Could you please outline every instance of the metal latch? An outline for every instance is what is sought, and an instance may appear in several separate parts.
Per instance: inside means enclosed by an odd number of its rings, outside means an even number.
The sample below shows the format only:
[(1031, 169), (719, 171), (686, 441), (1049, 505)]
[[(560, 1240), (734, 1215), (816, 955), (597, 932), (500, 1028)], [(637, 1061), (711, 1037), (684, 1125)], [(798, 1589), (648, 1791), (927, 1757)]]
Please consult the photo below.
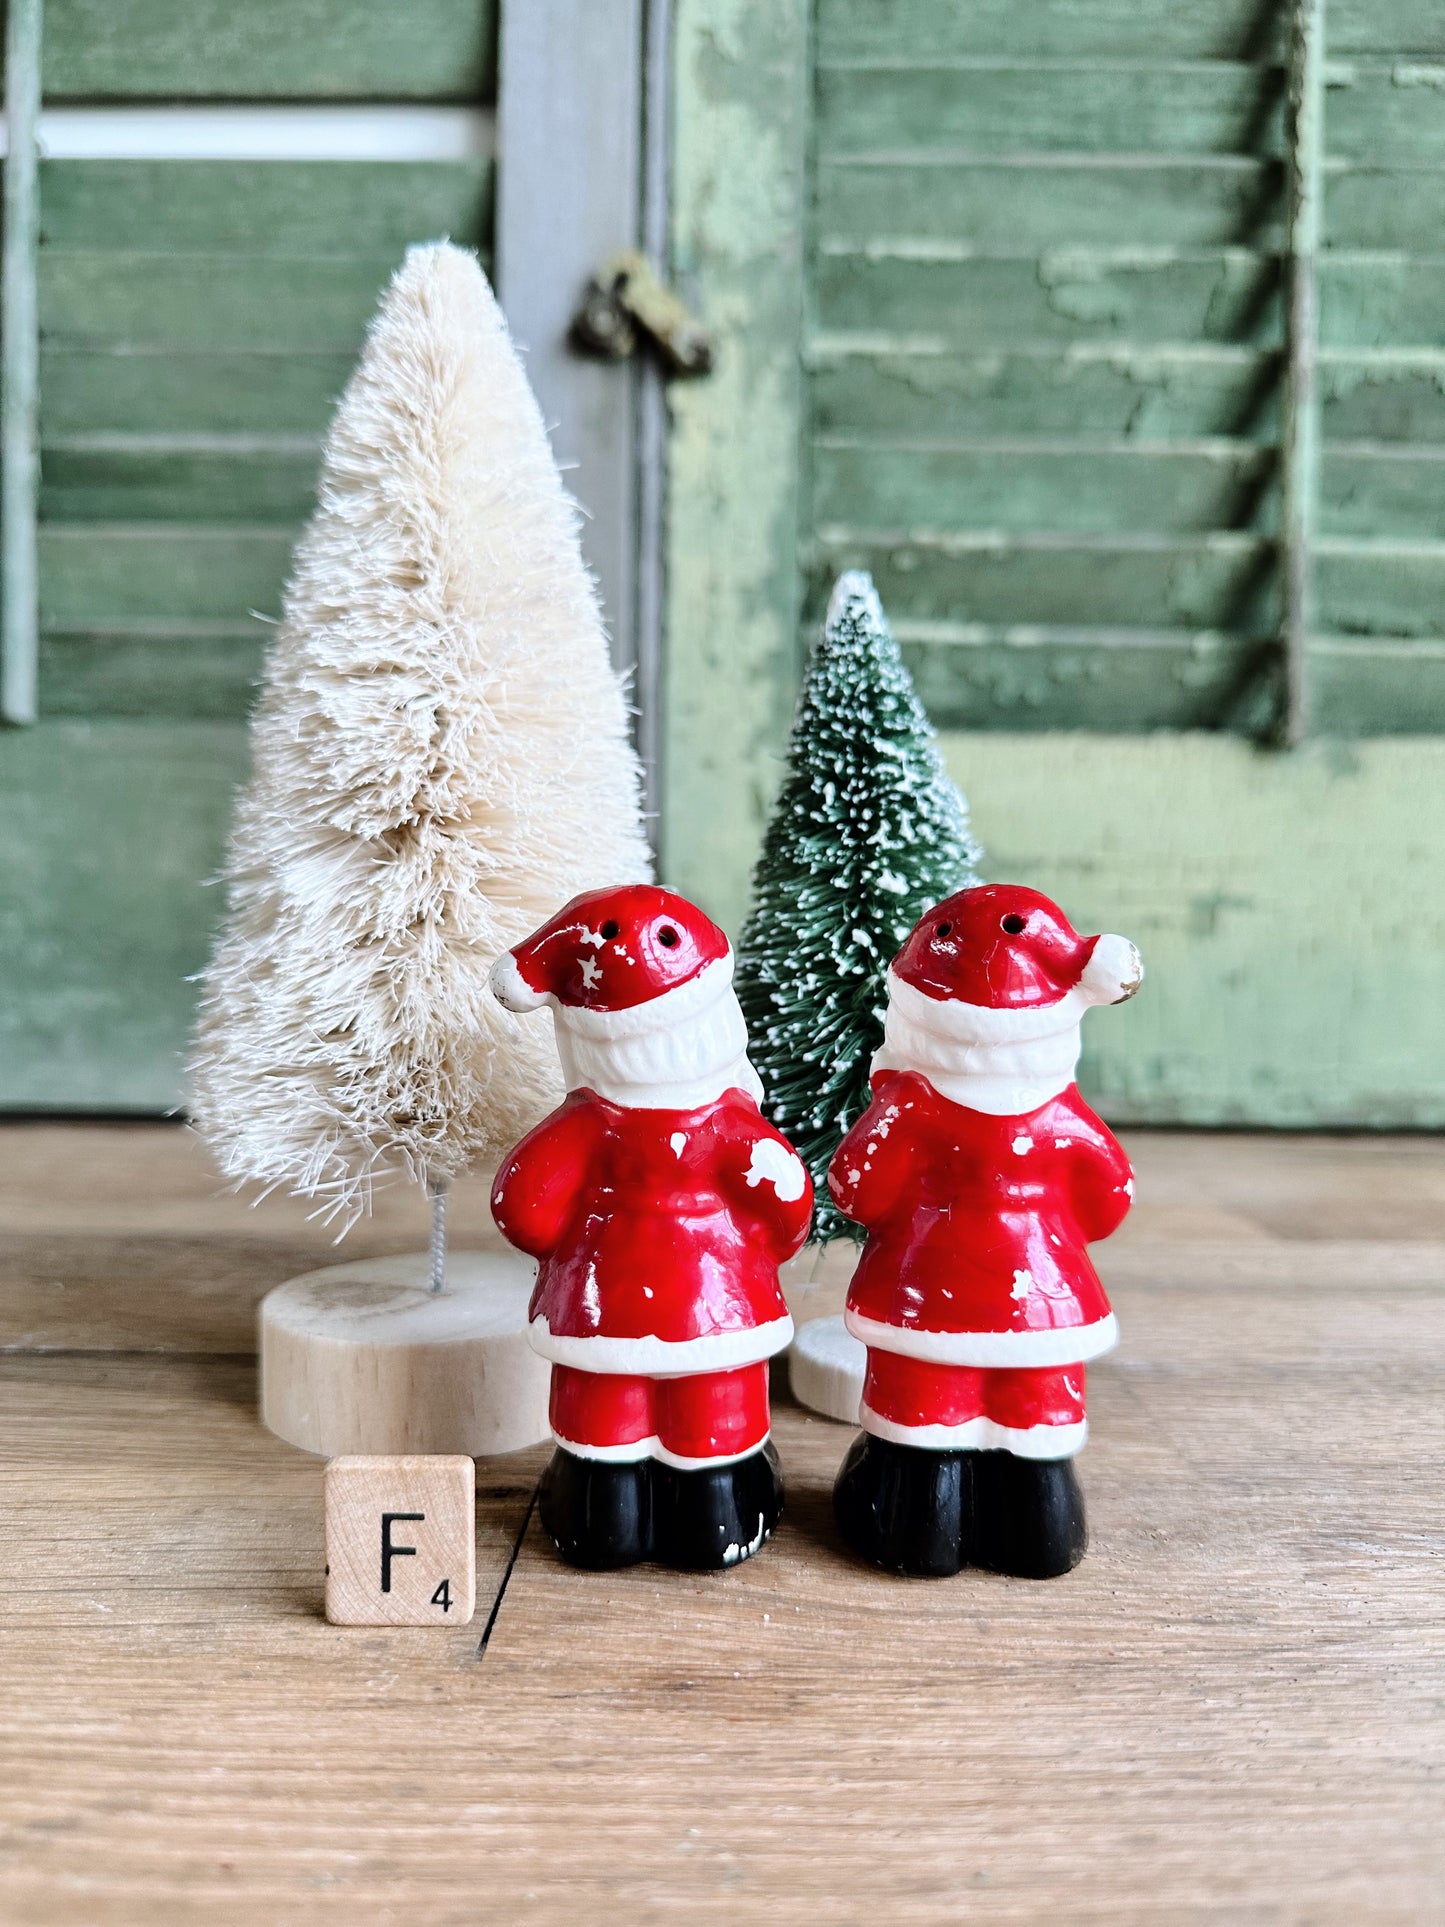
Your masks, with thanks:
[(570, 330), (571, 343), (581, 351), (615, 360), (628, 359), (637, 349), (641, 336), (660, 354), (669, 373), (682, 376), (706, 375), (713, 367), (714, 349), (711, 337), (640, 252), (629, 250), (612, 256), (591, 280)]

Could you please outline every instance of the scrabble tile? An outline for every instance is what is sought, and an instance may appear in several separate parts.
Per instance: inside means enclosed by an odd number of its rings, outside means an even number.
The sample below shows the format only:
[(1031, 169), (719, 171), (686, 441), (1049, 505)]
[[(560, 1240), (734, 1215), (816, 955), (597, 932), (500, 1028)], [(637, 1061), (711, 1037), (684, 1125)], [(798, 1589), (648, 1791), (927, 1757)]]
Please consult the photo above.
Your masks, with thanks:
[(325, 1472), (326, 1568), (325, 1610), (328, 1621), (344, 1625), (463, 1625), (472, 1619), (475, 1605), (475, 1467), (470, 1457), (429, 1455), (343, 1456), (330, 1461)]

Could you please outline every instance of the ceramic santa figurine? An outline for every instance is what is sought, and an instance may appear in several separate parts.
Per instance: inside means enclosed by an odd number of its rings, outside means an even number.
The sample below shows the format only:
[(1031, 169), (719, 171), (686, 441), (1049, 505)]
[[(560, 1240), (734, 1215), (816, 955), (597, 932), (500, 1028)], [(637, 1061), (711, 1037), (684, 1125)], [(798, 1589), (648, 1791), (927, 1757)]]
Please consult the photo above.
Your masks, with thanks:
[(731, 1566), (755, 1553), (775, 1527), (783, 1499), (776, 1455), (769, 1442), (768, 1362), (793, 1335), (777, 1269), (803, 1242), (811, 1219), (812, 1189), (802, 1161), (759, 1113), (760, 1084), (746, 1056), (746, 1028), (732, 985), (733, 956), (725, 934), (687, 900), (659, 887), (636, 885), (585, 893), (495, 965), (491, 983), (502, 1003), (518, 1013), (551, 1007), (568, 1096), (504, 1161), (492, 1192), (492, 1212), (508, 1241), (541, 1261), (531, 1309), (531, 1343), (551, 1364), (551, 1422), (556, 1448), (539, 1493), (542, 1522), (565, 1559), (588, 1568), (620, 1567), (650, 1557), (685, 1570)]
[(960, 891), (920, 920), (889, 970), (885, 1040), (872, 1062), (872, 1103), (831, 1160), (829, 1188), (840, 1210), (867, 1229), (867, 1241), (848, 1294), (846, 1325), (867, 1346), (862, 1428), (835, 1484), (835, 1514), (844, 1537), (865, 1559), (894, 1572), (939, 1577), (968, 1564), (1038, 1579), (1075, 1566), (1085, 1547), (1084, 1509), (1071, 1461), (1085, 1441), (1085, 1365), (1115, 1345), (1116, 1323), (1086, 1248), (1118, 1227), (1134, 1195), (1131, 1168), (1118, 1141), (1082, 1099), (1073, 1081), (1084, 1011), (1132, 997), (1144, 975), (1136, 947), (1121, 936), (1080, 937), (1058, 906), (1032, 889), (997, 884)]

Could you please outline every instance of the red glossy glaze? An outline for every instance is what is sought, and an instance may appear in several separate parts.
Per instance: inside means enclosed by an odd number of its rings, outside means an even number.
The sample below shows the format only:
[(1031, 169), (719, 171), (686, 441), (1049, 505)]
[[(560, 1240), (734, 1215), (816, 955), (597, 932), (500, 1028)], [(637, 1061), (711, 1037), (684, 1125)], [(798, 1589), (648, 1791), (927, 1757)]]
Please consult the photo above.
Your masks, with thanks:
[[(874, 1081), (874, 1100), (832, 1159), (828, 1186), (840, 1209), (870, 1233), (849, 1293), (849, 1310), (901, 1332), (992, 1335), (1060, 1332), (1095, 1325), (1109, 1315), (1108, 1301), (1086, 1250), (1087, 1242), (1108, 1236), (1124, 1218), (1132, 1197), (1131, 1170), (1121, 1146), (1071, 1085), (1032, 1112), (1011, 1116), (991, 1115), (945, 1099), (917, 1072), (882, 1072)], [(1056, 1364), (1059, 1358), (1029, 1357), (1026, 1343), (1015, 1359), (980, 1355), (977, 1363)]]
[[(541, 1260), (531, 1316), (544, 1320), (549, 1337), (595, 1345), (596, 1370), (656, 1369), (627, 1363), (629, 1342), (653, 1340), (690, 1346), (678, 1369), (703, 1370), (750, 1362), (778, 1348), (759, 1329), (786, 1317), (777, 1267), (802, 1244), (811, 1218), (811, 1185), (786, 1140), (763, 1119), (751, 1097), (734, 1088), (695, 1110), (635, 1109), (615, 1105), (584, 1089), (577, 1091), (514, 1149), (498, 1173), (491, 1200), (496, 1221), (511, 1243)], [(588, 1363), (590, 1358), (569, 1348), (567, 1362)]]
[(616, 1011), (631, 1009), (695, 978), (711, 963), (728, 955), (726, 934), (701, 911), (674, 892), (641, 883), (580, 894), (510, 954), (521, 977), (531, 990), (577, 1008)]
[(1079, 981), (1098, 939), (1078, 936), (1060, 907), (1035, 890), (1015, 885), (984, 885), (961, 891), (940, 903), (919, 921), (894, 962), (893, 971), (930, 997), (998, 1008), (1023, 1009), (1054, 1003)]

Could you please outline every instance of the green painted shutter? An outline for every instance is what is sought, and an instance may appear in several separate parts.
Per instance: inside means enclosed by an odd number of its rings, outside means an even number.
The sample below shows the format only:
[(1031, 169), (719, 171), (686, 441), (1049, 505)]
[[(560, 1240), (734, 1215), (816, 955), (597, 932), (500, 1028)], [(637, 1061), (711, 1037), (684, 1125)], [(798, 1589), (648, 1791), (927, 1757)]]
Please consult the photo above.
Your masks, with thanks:
[(1436, 0), (1328, 0), (1320, 373), (1324, 455), (1311, 556), (1316, 614), (1307, 649), (1314, 735), (1296, 750), (1273, 748), (1283, 675), (1278, 512), (1283, 335), (1285, 0), (678, 0), (672, 272), (720, 336), (715, 375), (671, 391), (662, 833), (667, 876), (736, 928), (781, 760), (803, 646), (836, 566), (872, 565), (971, 805), (991, 876), (1038, 884), (1090, 929), (1119, 928), (1141, 943), (1150, 974), (1143, 996), (1087, 1025), (1083, 1087), (1119, 1122), (1355, 1127), (1445, 1125), (1445, 1033), (1438, 990), (1445, 937), (1445, 578), (1445, 11)]
[[(1275, 724), (1281, 687), (1279, 542), (1285, 35), (1289, 9), (1217, 0), (987, 0), (819, 0), (815, 19), (804, 546), (811, 618), (839, 565), (873, 569), (935, 721), (958, 728), (1232, 729), (1263, 735)], [(1445, 10), (1416, 0), (1341, 0), (1326, 6), (1325, 162), (1319, 334), (1322, 434), (1308, 662), (1314, 728), (1338, 736), (1445, 727)]]
[[(40, 166), (41, 461), (39, 721), (0, 734), (0, 1106), (154, 1110), (176, 1102), (192, 995), (184, 980), (200, 966), (219, 904), (203, 883), (219, 866), (231, 794), (245, 767), (245, 719), (294, 538), (310, 509), (320, 438), (379, 293), (409, 243), (441, 235), (489, 251), (492, 208), (491, 162), (51, 161)], [(494, 12), (472, 0), (81, 0), (49, 0), (44, 41), (45, 103), (250, 101), (485, 102), (494, 98)]]

